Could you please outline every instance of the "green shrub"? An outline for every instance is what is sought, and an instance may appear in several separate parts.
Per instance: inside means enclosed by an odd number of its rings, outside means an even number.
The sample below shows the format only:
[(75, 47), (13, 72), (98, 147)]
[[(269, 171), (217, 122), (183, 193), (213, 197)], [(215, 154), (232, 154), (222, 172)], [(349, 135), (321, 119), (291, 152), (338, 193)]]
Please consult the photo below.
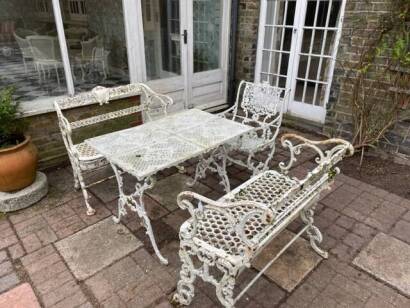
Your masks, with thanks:
[(25, 140), (24, 135), (25, 123), (23, 119), (19, 117), (20, 114), (18, 110), (18, 102), (14, 102), (13, 99), (14, 87), (8, 87), (0, 90), (0, 149), (3, 148), (16, 145)]

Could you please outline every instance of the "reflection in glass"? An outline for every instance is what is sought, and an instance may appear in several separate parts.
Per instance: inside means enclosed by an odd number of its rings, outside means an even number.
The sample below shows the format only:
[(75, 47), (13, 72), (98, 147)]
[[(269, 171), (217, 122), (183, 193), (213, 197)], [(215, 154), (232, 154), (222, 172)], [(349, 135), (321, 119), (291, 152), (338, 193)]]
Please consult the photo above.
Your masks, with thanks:
[(180, 27), (180, 9), (179, 0), (141, 0), (142, 8), (144, 34), (146, 65), (147, 76), (148, 80), (160, 79), (170, 77), (181, 75), (181, 55), (180, 46), (181, 42)]
[(37, 99), (67, 94), (63, 65), (51, 3), (51, 0), (14, 0), (12, 1), (0, 1), (0, 88), (11, 86), (15, 87), (14, 99), (21, 101), (31, 101)]
[(127, 58), (126, 42), (124, 28), (124, 20), (121, 0), (60, 0), (66, 39), (75, 88), (76, 92), (88, 91), (97, 85), (111, 87), (129, 83), (128, 63)]
[(208, 71), (219, 67), (220, 51), (221, 20), (222, 18), (222, 0), (193, 0), (193, 34), (194, 72)]

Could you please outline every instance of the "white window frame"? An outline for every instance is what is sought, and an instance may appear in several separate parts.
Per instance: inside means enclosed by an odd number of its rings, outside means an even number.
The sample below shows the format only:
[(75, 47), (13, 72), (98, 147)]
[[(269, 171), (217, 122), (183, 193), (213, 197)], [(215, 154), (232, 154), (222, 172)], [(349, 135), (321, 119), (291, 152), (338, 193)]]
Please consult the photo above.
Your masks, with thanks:
[[(329, 99), (337, 53), (341, 35), (345, 9), (346, 4), (346, 0), (341, 0), (340, 13), (339, 19), (337, 25), (331, 30), (335, 30), (335, 39), (332, 54), (328, 56), (321, 55), (319, 62), (319, 67), (321, 69), (322, 57), (326, 58), (330, 60), (329, 67), (327, 72), (326, 81), (321, 82), (315, 81), (317, 89), (317, 83), (321, 83), (327, 85), (326, 90), (324, 95), (323, 106), (311, 105), (304, 103), (294, 101), (297, 79), (302, 79), (297, 77), (300, 58), (302, 45), (303, 33), (303, 28), (321, 29), (321, 27), (305, 27), (304, 24), (308, 0), (298, 0), (296, 3), (295, 14), (293, 27), (294, 27), (290, 51), (286, 87), (291, 89), (291, 93), (288, 97), (288, 102), (286, 107), (286, 111), (291, 114), (296, 116), (317, 122), (324, 123), (326, 116), (326, 107)], [(257, 54), (255, 73), (255, 82), (260, 82), (262, 70), (262, 57), (264, 46), (265, 29), (267, 9), (267, 0), (261, 0), (260, 18), (258, 35)], [(315, 89), (315, 99), (317, 93)]]
[[(181, 68), (185, 73), (181, 83), (176, 77), (162, 80), (154, 80), (149, 82), (154, 89), (159, 88), (164, 93), (184, 90), (184, 102), (193, 101), (193, 94), (194, 88), (202, 83), (221, 83), (220, 92), (220, 98), (214, 99), (211, 94), (203, 96), (203, 101), (199, 100), (194, 106), (205, 109), (220, 106), (222, 102), (226, 103), (227, 96), (228, 78), (229, 45), (231, 0), (227, 1), (222, 1), (223, 5), (223, 9), (220, 51), (220, 67), (214, 70), (197, 73), (193, 73), (193, 35), (192, 22), (188, 22), (192, 17), (192, 1), (188, 0), (181, 0), (180, 5), (181, 13), (186, 15), (186, 20), (181, 21), (181, 31), (188, 29), (188, 45), (181, 46), (182, 59), (187, 59), (187, 61), (182, 60)], [(141, 0), (122, 0), (125, 33), (128, 63), (129, 77), (131, 83), (147, 81), (147, 76), (145, 58), (145, 50)], [(75, 90), (70, 63), (68, 50), (63, 23), (60, 0), (52, 0), (51, 3), (61, 51), (62, 60), (64, 64), (64, 72), (66, 81), (67, 95), (42, 98), (30, 101), (23, 101), (20, 105), (23, 116), (31, 116), (55, 111), (52, 103), (57, 99), (67, 97), (75, 94)], [(184, 108), (192, 107), (185, 104)]]

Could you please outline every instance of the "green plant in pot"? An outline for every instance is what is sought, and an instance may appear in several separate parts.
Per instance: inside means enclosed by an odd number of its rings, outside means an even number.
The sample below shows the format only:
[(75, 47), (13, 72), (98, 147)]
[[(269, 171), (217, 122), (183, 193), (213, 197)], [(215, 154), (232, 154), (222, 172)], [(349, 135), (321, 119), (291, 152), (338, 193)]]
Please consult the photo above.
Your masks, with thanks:
[(31, 141), (30, 137), (24, 134), (26, 123), (20, 116), (18, 109), (18, 103), (13, 101), (14, 88), (10, 87), (0, 90), (0, 192), (7, 192), (20, 190), (30, 185), (34, 182), (36, 176), (37, 160), (37, 150)]

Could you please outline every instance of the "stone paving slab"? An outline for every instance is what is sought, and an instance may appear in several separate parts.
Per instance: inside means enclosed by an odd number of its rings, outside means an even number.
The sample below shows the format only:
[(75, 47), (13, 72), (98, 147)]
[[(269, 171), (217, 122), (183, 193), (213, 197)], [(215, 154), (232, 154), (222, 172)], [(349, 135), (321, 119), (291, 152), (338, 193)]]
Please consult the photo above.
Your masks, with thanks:
[(194, 187), (189, 187), (186, 182), (193, 179), (183, 174), (177, 173), (160, 180), (156, 183), (153, 189), (147, 191), (146, 193), (155, 200), (165, 207), (170, 211), (176, 210), (178, 207), (176, 199), (178, 194), (183, 191), (188, 190), (197, 192), (200, 194), (204, 194), (211, 190), (206, 186), (198, 182)]
[(31, 287), (28, 283), (24, 283), (12, 289), (7, 292), (0, 295), (0, 308), (39, 308), (41, 307)]
[[(289, 292), (291, 292), (303, 279), (309, 273), (317, 266), (321, 259), (319, 255), (313, 251), (308, 241), (302, 238), (299, 238), (288, 248), (286, 252), (275, 261), (267, 270), (264, 275), (277, 284)], [(261, 270), (287, 243), (291, 240), (295, 234), (285, 229), (281, 234), (276, 237), (259, 255), (252, 264), (256, 269)]]
[(159, 300), (175, 288), (176, 283), (172, 277), (166, 270), (167, 267), (159, 264), (146, 250), (142, 248), (104, 269), (92, 277), (88, 278), (85, 283), (103, 307), (145, 307)]
[(123, 257), (142, 246), (142, 244), (126, 227), (121, 224), (115, 224), (110, 216), (98, 223), (80, 231), (71, 236), (56, 243), (56, 247), (66, 262), (76, 278), (79, 280), (83, 280), (89, 277), (115, 261)]
[(359, 254), (354, 260), (353, 263), (359, 267), (396, 288), (410, 297), (410, 245), (383, 233), (378, 233), (372, 241)]

